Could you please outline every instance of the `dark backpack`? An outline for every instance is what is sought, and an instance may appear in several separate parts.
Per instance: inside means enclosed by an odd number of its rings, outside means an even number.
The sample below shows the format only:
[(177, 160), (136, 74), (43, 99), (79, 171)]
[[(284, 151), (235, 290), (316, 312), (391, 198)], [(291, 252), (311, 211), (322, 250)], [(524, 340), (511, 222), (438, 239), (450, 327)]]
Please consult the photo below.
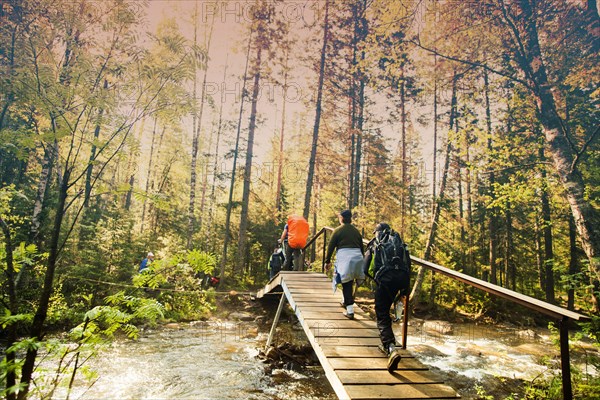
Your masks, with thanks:
[(377, 282), (379, 277), (385, 270), (394, 269), (410, 273), (411, 261), (408, 246), (401, 238), (399, 234), (392, 229), (390, 229), (381, 233), (379, 238), (375, 240), (376, 257), (380, 257), (382, 267), (376, 272), (375, 279)]
[(270, 260), (270, 267), (273, 269), (280, 269), (283, 264), (281, 257), (279, 253), (273, 253)]
[(272, 254), (269, 261), (270, 273), (271, 277), (277, 274), (281, 270), (283, 263), (283, 258), (280, 252), (277, 251)]

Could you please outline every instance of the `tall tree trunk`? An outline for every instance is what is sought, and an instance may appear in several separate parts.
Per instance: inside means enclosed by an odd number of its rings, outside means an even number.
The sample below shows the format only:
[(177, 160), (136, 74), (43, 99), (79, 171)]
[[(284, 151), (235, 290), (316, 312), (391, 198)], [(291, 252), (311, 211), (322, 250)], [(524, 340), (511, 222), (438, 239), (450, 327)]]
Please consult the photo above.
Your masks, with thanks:
[[(12, 23), (11, 26), (11, 35), (10, 46), (8, 52), (8, 64), (5, 76), (9, 79), (13, 77), (15, 66), (15, 53), (17, 46), (17, 38), (19, 31), (23, 29), (22, 25), (23, 17), (22, 19), (23, 14), (22, 7), (19, 2), (12, 2), (10, 6), (13, 12), (9, 13), (8, 18)], [(8, 118), (7, 118), (9, 107), (13, 102), (15, 97), (14, 86), (8, 91), (5, 97), (5, 101), (0, 112), (0, 130), (6, 125)]]
[[(365, 77), (362, 66), (356, 62), (356, 55), (358, 51), (358, 44), (364, 42), (367, 32), (367, 22), (365, 15), (367, 4), (365, 0), (358, 0), (356, 4), (352, 6), (354, 14), (353, 62), (355, 70), (354, 76), (352, 78), (353, 82), (358, 82), (358, 96), (356, 99), (356, 113), (352, 116), (356, 118), (355, 128), (356, 126), (356, 139), (353, 177), (352, 208), (357, 207), (360, 201), (361, 175), (362, 163), (363, 141), (364, 114), (365, 110)], [(361, 63), (364, 62), (365, 56), (364, 50), (361, 50)]]
[[(84, 203), (83, 203), (85, 208), (89, 207), (89, 201), (91, 193), (92, 187), (92, 183), (93, 167), (96, 157), (97, 143), (102, 125), (102, 121), (104, 110), (102, 105), (99, 110), (95, 127), (94, 132), (94, 140), (91, 147), (86, 174), (85, 184)], [(108, 88), (108, 82), (105, 78), (103, 88), (105, 92)]]
[[(139, 166), (134, 160), (135, 156), (133, 144), (130, 148), (129, 157), (129, 165), (127, 170), (130, 175), (128, 181), (128, 189), (125, 200), (125, 210), (129, 211), (132, 203), (133, 194), (134, 190), (135, 178), (136, 173)], [(141, 144), (141, 139), (143, 136), (143, 132), (145, 128), (145, 124), (146, 118), (142, 118), (141, 123), (139, 130), (139, 141)]]
[[(491, 107), (489, 95), (489, 82), (488, 71), (484, 69), (484, 90), (486, 113), (486, 129), (487, 137), (488, 165), (490, 170), (489, 179), (489, 188), (488, 190), (491, 204), (495, 202), (496, 198), (495, 188), (496, 180), (493, 161), (494, 141), (493, 137), (491, 113)], [(494, 206), (489, 209), (489, 222), (488, 226), (489, 244), (489, 256), (488, 260), (490, 268), (490, 283), (497, 284), (497, 276), (496, 272), (497, 268), (498, 240), (498, 208)]]
[(538, 283), (541, 290), (544, 290), (545, 286), (546, 278), (546, 273), (543, 260), (544, 259), (542, 245), (542, 228), (540, 222), (540, 217), (537, 215), (535, 223), (535, 243), (536, 265), (538, 273)]
[(513, 251), (515, 247), (513, 239), (513, 231), (512, 214), (511, 203), (509, 199), (506, 205), (506, 209), (505, 213), (506, 217), (506, 245), (504, 258), (506, 274), (507, 274), (507, 285), (511, 290), (516, 291), (516, 271), (515, 264), (513, 258)]
[(154, 124), (152, 132), (150, 152), (148, 163), (145, 190), (145, 195), (142, 207), (142, 212), (141, 221), (140, 232), (144, 232), (147, 200), (150, 189), (151, 183), (151, 175), (153, 164), (154, 151), (156, 134), (157, 124), (158, 119), (159, 118), (155, 117)]
[(350, 142), (348, 170), (348, 178), (347, 176), (348, 183), (347, 204), (348, 210), (353, 208), (354, 178), (353, 174), (355, 170), (355, 158), (356, 138), (356, 134), (354, 126), (355, 121), (353, 108), (355, 107), (351, 105), (350, 109), (351, 109), (350, 118), (353, 122), (349, 123), (350, 138)]
[(354, 79), (351, 76), (350, 83), (348, 101), (348, 128), (350, 145), (349, 143), (348, 167), (347, 182), (347, 208), (352, 210), (353, 206), (354, 180), (355, 160), (356, 136), (355, 128), (356, 120), (356, 92)]
[(34, 204), (29, 237), (31, 242), (36, 242), (37, 240), (41, 224), (41, 220), (46, 192), (48, 189), (50, 182), (50, 178), (52, 174), (53, 165), (58, 156), (58, 142), (55, 140), (49, 143), (44, 153), (44, 158), (42, 164), (42, 168), (39, 179), (37, 192)]
[(257, 36), (257, 50), (254, 68), (254, 80), (251, 101), (251, 108), (247, 144), (242, 196), (242, 206), (240, 218), (240, 230), (238, 244), (237, 273), (243, 272), (243, 268), (247, 260), (247, 256), (246, 252), (247, 246), (248, 213), (249, 209), (251, 179), (254, 138), (256, 128), (257, 106), (259, 96), (262, 61), (262, 54), (263, 46), (261, 42), (261, 38)]
[(353, 184), (352, 207), (356, 207), (359, 205), (361, 181), (362, 156), (363, 146), (363, 132), (364, 110), (364, 89), (365, 85), (362, 79), (359, 84), (358, 115), (357, 113), (356, 133), (355, 156), (354, 161)]
[(225, 234), (223, 246), (223, 254), (221, 259), (220, 272), (220, 282), (223, 283), (225, 279), (225, 268), (227, 264), (228, 247), (231, 240), (231, 231), (230, 227), (231, 215), (233, 204), (233, 195), (239, 150), (239, 146), (241, 129), (241, 125), (243, 114), (244, 101), (246, 96), (246, 88), (248, 68), (250, 56), (250, 52), (253, 32), (249, 32), (245, 67), (243, 79), (242, 94), (240, 101), (240, 106), (238, 118), (236, 139), (235, 144), (232, 171), (230, 182), (228, 202), (226, 207), (225, 230)]
[[(218, 171), (220, 142), (222, 133), (223, 117), (223, 105), (225, 99), (223, 93), (221, 93), (219, 107), (219, 111), (215, 150), (212, 174), (212, 180), (210, 198), (210, 206), (207, 227), (207, 236), (209, 241), (214, 245), (214, 240), (211, 240), (211, 234), (213, 227), (214, 210), (216, 202), (216, 184)], [(225, 82), (227, 78), (228, 60), (228, 56), (227, 54), (223, 74), (223, 82)]]
[[(83, 214), (79, 232), (79, 249), (83, 248), (88, 240), (94, 229), (94, 221), (92, 221), (93, 217), (89, 206), (93, 183), (93, 178), (94, 164), (96, 160), (97, 145), (102, 125), (102, 120), (104, 112), (103, 105), (99, 109), (94, 129), (94, 133), (86, 170), (85, 179), (85, 184), (83, 204)], [(108, 88), (108, 82), (105, 78), (103, 87), (105, 93)]]
[(408, 185), (407, 174), (407, 156), (406, 119), (406, 108), (405, 104), (406, 100), (404, 72), (404, 67), (402, 67), (401, 77), (402, 81), (400, 90), (401, 100), (401, 157), (402, 162), (401, 171), (401, 196), (400, 200), (401, 204), (400, 210), (401, 216), (401, 234), (404, 238), (406, 234), (406, 228), (405, 224), (406, 216), (406, 202)]
[[(196, 188), (197, 174), (197, 161), (199, 148), (200, 136), (205, 100), (208, 66), (207, 64), (204, 71), (201, 89), (200, 102), (198, 113), (194, 109), (193, 120), (193, 134), (190, 173), (190, 191), (188, 211), (188, 225), (187, 248), (191, 250), (196, 221), (195, 214)], [(206, 46), (207, 52), (209, 54), (213, 31), (215, 17), (213, 13), (211, 25), (206, 41)], [(193, 86), (194, 96), (194, 107), (197, 107), (197, 76), (194, 72)], [(197, 46), (197, 32), (198, 18), (195, 18), (194, 29), (194, 46)], [(198, 12), (196, 3), (195, 15), (196, 17)]]
[[(70, 170), (67, 165), (64, 172), (59, 189), (58, 198), (53, 228), (51, 234), (49, 254), (45, 273), (43, 287), (38, 302), (37, 308), (29, 333), (29, 337), (39, 340), (43, 339), (43, 329), (47, 314), (50, 300), (53, 290), (53, 281), (60, 249), (59, 242), (63, 218), (65, 214), (65, 210), (67, 194), (70, 181)], [(37, 346), (31, 346), (26, 353), (24, 362), (21, 371), (21, 378), (20, 382), (23, 388), (18, 394), (18, 400), (25, 400), (28, 395), (38, 350)]]
[[(161, 132), (158, 139), (158, 144), (155, 145), (156, 151), (156, 155), (152, 158), (154, 158), (151, 182), (153, 187), (155, 187), (156, 193), (163, 193), (164, 186), (168, 180), (168, 175), (174, 160), (173, 158), (166, 163), (161, 173), (158, 168), (160, 166), (162, 145), (166, 130), (166, 125), (163, 125)], [(149, 205), (148, 211), (150, 224), (149, 228), (155, 236), (158, 234), (157, 229), (161, 211), (155, 207), (154, 202)]]
[(209, 170), (208, 165), (211, 154), (210, 153), (213, 146), (214, 134), (213, 129), (210, 129), (210, 133), (208, 139), (207, 149), (205, 155), (205, 166), (202, 170), (202, 186), (201, 191), (199, 211), (198, 218), (198, 230), (201, 232), (204, 222), (204, 211), (206, 206), (206, 202), (208, 185)]
[[(10, 229), (2, 217), (0, 217), (0, 227), (4, 235), (6, 271), (5, 269), (7, 291), (8, 295), (8, 308), (12, 317), (18, 314), (18, 308), (16, 292), (15, 273), (13, 258), (13, 248)], [(15, 365), (16, 357), (15, 350), (9, 348), (17, 342), (17, 325), (11, 322), (6, 328), (6, 343), (8, 344), (5, 351), (6, 375), (6, 388), (14, 388), (17, 382), (17, 370)], [(13, 392), (7, 392), (7, 400), (15, 400), (17, 395)]]
[(471, 135), (468, 130), (465, 133), (465, 163), (466, 161), (465, 170), (465, 183), (466, 215), (466, 219), (463, 223), (466, 233), (465, 243), (467, 247), (465, 251), (466, 260), (464, 265), (466, 271), (473, 267), (475, 262), (473, 251), (474, 246), (473, 245), (474, 230), (473, 223), (473, 208), (472, 204), (473, 202), (471, 165), (470, 155), (471, 151)]
[(282, 118), (279, 139), (278, 168), (277, 173), (277, 181), (276, 192), (275, 207), (278, 214), (282, 212), (281, 197), (283, 169), (284, 155), (284, 141), (285, 135), (286, 113), (287, 95), (288, 87), (288, 74), (289, 50), (286, 50), (284, 70), (283, 95)]
[(432, 212), (435, 207), (436, 200), (437, 180), (437, 151), (438, 143), (437, 145), (438, 137), (438, 95), (437, 72), (437, 54), (434, 54), (434, 93), (433, 116), (433, 148), (432, 189)]
[[(541, 191), (541, 207), (543, 223), (544, 251), (544, 257), (543, 261), (545, 268), (545, 285), (543, 288), (546, 297), (546, 301), (553, 304), (555, 303), (554, 278), (554, 274), (553, 270), (554, 264), (552, 224), (552, 220), (548, 190), (548, 186), (545, 168), (542, 166), (541, 175), (542, 184)], [(545, 160), (543, 148), (540, 145), (539, 153), (539, 157), (541, 161)]]
[[(452, 143), (449, 135), (446, 147), (445, 162), (442, 174), (442, 179), (440, 184), (439, 197), (436, 201), (429, 235), (426, 244), (423, 259), (430, 260), (436, 238), (439, 218), (441, 211), (441, 205), (445, 199), (446, 185), (452, 151)], [(453, 78), (450, 117), (450, 131), (456, 127), (457, 97), (457, 86), (459, 75), (455, 72)], [(410, 299), (414, 301), (418, 300), (420, 294), (426, 271), (425, 267), (420, 267), (418, 271), (417, 276), (410, 295)]]
[[(541, 52), (538, 35), (536, 15), (534, 15), (532, 4), (529, 0), (521, 0), (515, 3), (520, 9), (519, 18), (523, 22), (524, 36), (516, 28), (512, 28), (515, 41), (522, 44), (524, 51), (516, 50), (516, 57), (532, 88), (548, 148), (555, 170), (561, 181), (572, 212), (582, 245), (589, 261), (589, 270), (595, 281), (600, 281), (600, 219), (599, 214), (585, 198), (585, 185), (577, 164), (578, 158), (569, 144), (556, 105), (552, 91), (553, 87), (548, 80), (544, 58)], [(514, 26), (509, 19), (508, 24)]]
[[(208, 182), (208, 159), (206, 162), (206, 168), (204, 168), (204, 174), (201, 195), (200, 207), (199, 210), (198, 227), (199, 231), (202, 227), (204, 218), (204, 213), (206, 201), (206, 194)], [(202, 96), (200, 108), (200, 113), (198, 121), (198, 136), (200, 135), (200, 131), (202, 120), (204, 105), (206, 100), (204, 95), (206, 84), (208, 68), (208, 63), (207, 63), (203, 80)], [(214, 27), (214, 13), (208, 37), (207, 49), (207, 53), (210, 53), (210, 49)], [(212, 146), (212, 141), (213, 137), (211, 130), (211, 135), (209, 140), (208, 149), (209, 154)]]
[(320, 120), (322, 108), (322, 99), (325, 69), (325, 64), (327, 52), (327, 47), (329, 32), (329, 0), (325, 0), (325, 10), (323, 34), (323, 45), (322, 45), (320, 62), (316, 104), (315, 119), (313, 131), (311, 150), (305, 195), (303, 215), (305, 219), (309, 217), (310, 205), (314, 175), (318, 143)]
[(568, 267), (569, 287), (567, 293), (568, 298), (567, 303), (567, 308), (570, 310), (574, 310), (575, 300), (575, 290), (573, 286), (574, 279), (575, 275), (579, 272), (577, 249), (576, 229), (574, 220), (572, 215), (568, 215), (569, 225), (569, 269)]
[(461, 152), (461, 148), (457, 148), (456, 151), (457, 155), (456, 159), (456, 173), (458, 205), (458, 214), (460, 230), (460, 246), (459, 244), (460, 260), (462, 266), (466, 266), (466, 257), (465, 246), (467, 234), (465, 228), (464, 203), (464, 199), (465, 195), (463, 191), (463, 175), (462, 168), (463, 162), (459, 155)]

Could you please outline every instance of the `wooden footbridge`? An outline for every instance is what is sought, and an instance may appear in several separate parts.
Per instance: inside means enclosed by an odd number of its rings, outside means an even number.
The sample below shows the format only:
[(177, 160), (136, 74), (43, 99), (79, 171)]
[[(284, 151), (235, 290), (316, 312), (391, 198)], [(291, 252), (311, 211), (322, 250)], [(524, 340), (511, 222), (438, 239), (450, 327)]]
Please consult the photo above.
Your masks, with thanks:
[(331, 281), (324, 273), (283, 271), (276, 276), (257, 294), (258, 299), (270, 295), (281, 294), (281, 298), (268, 341), (267, 346), (271, 344), (278, 320), (286, 301), (289, 303), (311, 344), (335, 392), (340, 399), (447, 399), (460, 397), (452, 388), (446, 385), (424, 365), (418, 361), (406, 350), (406, 329), (402, 341), (402, 358), (397, 371), (390, 373), (386, 370), (387, 358), (377, 347), (380, 343), (379, 334), (376, 324), (366, 313), (355, 305), (355, 320), (350, 320), (343, 316), (341, 305), (342, 296), (340, 291), (333, 293)]
[[(318, 238), (322, 237), (322, 260), (321, 273), (282, 271), (257, 293), (257, 297), (282, 294), (266, 347), (271, 344), (282, 309), (287, 301), (293, 310), (306, 334), (335, 392), (340, 399), (444, 399), (460, 397), (452, 388), (446, 385), (406, 350), (407, 336), (408, 301), (405, 301), (404, 317), (402, 333), (402, 359), (396, 372), (387, 372), (387, 358), (376, 348), (380, 343), (378, 330), (374, 321), (355, 305), (355, 320), (349, 320), (344, 317), (340, 305), (343, 296), (340, 291), (333, 293), (331, 280), (323, 273), (327, 236), (334, 229), (324, 226), (304, 247), (305, 252), (311, 245), (315, 251)], [(563, 400), (573, 400), (571, 379), (569, 345), (569, 326), (574, 322), (590, 321), (589, 317), (536, 299), (424, 260), (411, 255), (412, 265), (431, 270), (447, 277), (542, 314), (558, 322), (560, 344)]]

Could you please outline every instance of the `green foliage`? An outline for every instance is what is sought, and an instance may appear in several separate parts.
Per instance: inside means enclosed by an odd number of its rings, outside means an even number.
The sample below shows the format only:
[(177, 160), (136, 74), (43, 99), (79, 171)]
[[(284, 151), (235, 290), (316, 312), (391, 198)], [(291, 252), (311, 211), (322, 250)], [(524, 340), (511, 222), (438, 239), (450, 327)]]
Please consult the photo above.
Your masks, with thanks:
[(129, 338), (137, 338), (137, 329), (134, 324), (147, 323), (153, 324), (159, 319), (164, 317), (164, 306), (155, 300), (135, 297), (126, 295), (124, 292), (119, 292), (106, 298), (107, 306), (98, 306), (94, 308), (86, 313), (84, 322), (70, 332), (72, 337), (87, 338), (96, 335), (104, 336), (109, 338), (113, 336), (117, 330), (122, 330)]
[(0, 316), (0, 325), (4, 330), (10, 325), (21, 323), (30, 323), (33, 319), (33, 315), (29, 314), (23, 314), (11, 315), (9, 310), (4, 310), (5, 314), (2, 316)]
[(492, 395), (487, 395), (486, 391), (485, 390), (481, 385), (477, 384), (475, 387), (477, 396), (477, 400), (494, 400), (494, 396)]
[[(127, 295), (123, 292), (119, 292), (105, 299), (106, 305), (94, 307), (82, 316), (84, 321), (69, 331), (68, 342), (55, 338), (44, 341), (39, 341), (35, 338), (26, 338), (13, 343), (8, 350), (20, 355), (25, 353), (29, 349), (43, 350), (46, 360), (37, 367), (38, 383), (33, 393), (42, 398), (50, 398), (58, 386), (67, 385), (68, 381), (74, 378), (77, 373), (81, 373), (90, 384), (97, 378), (96, 373), (83, 365), (86, 360), (96, 355), (100, 349), (108, 343), (116, 333), (121, 332), (131, 339), (137, 338), (138, 332), (137, 324), (154, 324), (164, 317), (164, 306), (154, 299), (140, 298)], [(15, 363), (8, 364), (5, 357), (0, 366), (0, 379), (5, 379), (7, 374), (10, 370), (19, 372), (23, 364), (23, 359), (17, 359)], [(4, 328), (10, 323), (25, 322), (30, 320), (32, 316), (24, 315), (5, 316), (0, 320)], [(21, 386), (16, 386), (0, 391), (2, 395), (19, 390)], [(54, 299), (52, 304), (63, 302)]]
[(600, 316), (595, 315), (591, 317), (591, 321), (587, 322), (581, 323), (583, 332), (596, 341), (596, 344), (600, 346)]
[(185, 320), (205, 319), (214, 309), (214, 297), (210, 296), (200, 288), (200, 281), (204, 273), (213, 274), (216, 266), (216, 257), (211, 254), (194, 249), (163, 258), (155, 261), (149, 267), (133, 278), (134, 285), (145, 290), (164, 306), (166, 319)]
[(187, 262), (192, 268), (195, 273), (200, 273), (213, 274), (217, 265), (217, 261), (215, 255), (195, 249), (191, 249), (186, 255)]

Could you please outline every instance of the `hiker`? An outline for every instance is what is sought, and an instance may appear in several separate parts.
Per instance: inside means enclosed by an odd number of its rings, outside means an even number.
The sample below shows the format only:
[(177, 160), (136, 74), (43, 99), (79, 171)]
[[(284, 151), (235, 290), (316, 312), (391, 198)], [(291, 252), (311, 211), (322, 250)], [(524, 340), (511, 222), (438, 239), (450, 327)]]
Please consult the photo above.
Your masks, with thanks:
[(333, 276), (333, 288), (335, 292), (338, 283), (342, 285), (343, 301), (340, 305), (345, 308), (344, 315), (350, 319), (354, 319), (354, 284), (355, 280), (364, 280), (364, 276), (362, 268), (364, 248), (362, 236), (356, 227), (351, 224), (352, 218), (351, 210), (342, 210), (338, 216), (340, 226), (334, 230), (329, 243), (325, 259), (326, 269), (330, 269), (333, 252), (336, 251), (336, 257), (335, 268)]
[(271, 279), (280, 272), (282, 266), (284, 263), (285, 257), (279, 241), (269, 259), (268, 268), (269, 279)]
[(148, 252), (146, 257), (141, 261), (138, 272), (141, 273), (150, 266), (154, 259), (154, 255), (152, 252)]
[(292, 270), (292, 258), (293, 260), (293, 271), (302, 271), (303, 263), (302, 254), (302, 250), (306, 244), (308, 238), (309, 228), (308, 223), (304, 217), (294, 215), (290, 215), (281, 236), (280, 240), (283, 244), (285, 253), (285, 260), (282, 270)]
[[(402, 258), (405, 252), (408, 258), (408, 251), (397, 233), (395, 233), (387, 223), (381, 221), (374, 230), (375, 238), (368, 244), (363, 263), (363, 272), (377, 283), (374, 295), (375, 301), (375, 309), (377, 324), (380, 334), (381, 344), (379, 348), (388, 358), (387, 368), (390, 373), (397, 369), (401, 356), (396, 347), (396, 342), (392, 327), (392, 322), (390, 314), (390, 309), (398, 294), (404, 295), (408, 293), (410, 274), (410, 261), (404, 261), (404, 265), (395, 266), (397, 258)], [(393, 243), (395, 234), (400, 244)], [(387, 253), (397, 252), (398, 256), (391, 256)], [(388, 246), (382, 243), (391, 243)]]

